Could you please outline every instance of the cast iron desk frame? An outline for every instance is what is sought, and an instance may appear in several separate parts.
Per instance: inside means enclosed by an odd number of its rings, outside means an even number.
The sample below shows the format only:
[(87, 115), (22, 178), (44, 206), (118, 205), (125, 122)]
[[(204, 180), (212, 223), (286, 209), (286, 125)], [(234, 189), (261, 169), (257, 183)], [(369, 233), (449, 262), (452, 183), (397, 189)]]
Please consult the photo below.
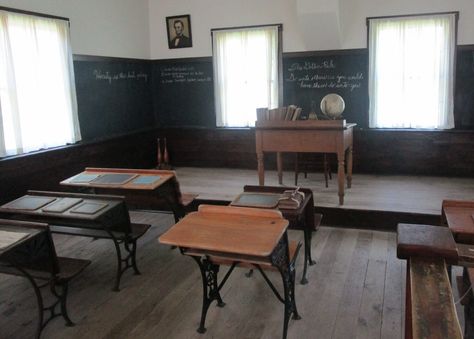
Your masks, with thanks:
[(352, 180), (353, 154), (353, 128), (356, 124), (351, 123), (339, 126), (333, 126), (329, 124), (331, 122), (317, 121), (264, 121), (256, 123), (256, 149), (258, 164), (259, 185), (265, 185), (264, 162), (264, 153), (269, 152), (277, 152), (277, 164), (279, 184), (282, 184), (282, 152), (336, 153), (338, 161), (338, 186), (339, 204), (344, 205), (345, 163), (347, 156), (347, 188), (351, 188)]
[[(11, 219), (28, 221), (33, 222), (44, 222), (50, 225), (51, 232), (55, 233), (91, 237), (98, 239), (112, 239), (116, 251), (117, 261), (117, 268), (114, 282), (113, 291), (119, 291), (121, 278), (125, 271), (131, 268), (137, 276), (140, 274), (136, 262), (136, 239), (132, 237), (130, 220), (127, 208), (125, 204), (124, 197), (119, 196), (101, 195), (91, 195), (76, 193), (56, 192), (34, 191), (28, 191), (28, 196), (39, 196), (55, 198), (78, 198), (83, 199), (83, 202), (94, 202), (107, 203), (108, 206), (91, 215), (84, 214), (64, 215), (68, 210), (63, 213), (59, 213), (43, 212), (39, 209), (30, 211), (6, 207), (10, 202), (0, 207), (0, 215), (7, 216)], [(121, 245), (123, 246), (126, 255), (122, 255)], [(123, 230), (124, 226), (129, 232)], [(120, 231), (115, 228), (120, 228)]]
[[(187, 226), (195, 231), (208, 231), (203, 221), (209, 221), (209, 217), (205, 220), (200, 220), (201, 209), (197, 212), (193, 212), (189, 214), (158, 239), (161, 243), (178, 247), (183, 255), (191, 256), (199, 267), (201, 273), (203, 290), (203, 300), (200, 324), (197, 330), (198, 333), (206, 333), (205, 323), (207, 312), (211, 303), (216, 300), (219, 307), (225, 307), (220, 291), (238, 263), (248, 263), (254, 266), (262, 275), (279, 301), (284, 304), (284, 310), (283, 339), (286, 339), (290, 316), (293, 315), (293, 319), (297, 320), (301, 319), (297, 310), (295, 298), (295, 268), (289, 259), (289, 244), (287, 232), (287, 222), (282, 224), (280, 235), (274, 240), (276, 244), (269, 255), (261, 256), (250, 255), (238, 252), (234, 249), (224, 250), (217, 239), (224, 238), (228, 235), (226, 226), (218, 230), (219, 234), (213, 236), (214, 244), (206, 246), (189, 247), (189, 244), (196, 244), (196, 240), (190, 234), (186, 240), (178, 240), (176, 236), (170, 236), (174, 228), (184, 224), (189, 220), (193, 220)], [(284, 295), (282, 297), (263, 271), (259, 263), (268, 263), (277, 269), (281, 276), (283, 284)], [(224, 258), (232, 263), (222, 280), (218, 282), (218, 274), (220, 266), (212, 261), (211, 257)], [(244, 220), (233, 219), (235, 223), (241, 223), (247, 228), (252, 218)], [(215, 213), (215, 221), (219, 224), (219, 215)], [(252, 236), (251, 226), (248, 230), (248, 237)], [(234, 208), (236, 207), (216, 206), (218, 208)], [(219, 248), (218, 252), (214, 248)], [(240, 242), (236, 241), (235, 245)]]
[[(304, 233), (304, 268), (300, 284), (308, 284), (307, 275), (307, 266), (317, 264), (312, 258), (311, 251), (312, 238), (313, 232), (318, 231), (322, 217), (321, 213), (315, 214), (313, 193), (310, 189), (300, 188), (301, 192), (305, 193), (305, 199), (298, 209), (279, 209), (282, 213), (284, 218), (289, 221), (288, 229), (302, 230)], [(284, 193), (284, 191), (294, 189), (293, 187), (288, 187), (256, 186), (248, 185), (244, 186), (244, 192)]]
[[(69, 317), (67, 312), (66, 303), (68, 287), (67, 284), (61, 286), (61, 291), (57, 291), (53, 273), (46, 285), (38, 285), (32, 275), (28, 272), (28, 268), (38, 265), (44, 266), (53, 271), (58, 271), (54, 259), (55, 251), (53, 241), (47, 224), (34, 223), (8, 220), (0, 220), (0, 230), (29, 233), (26, 237), (17, 241), (6, 248), (0, 249), (0, 265), (17, 271), (18, 275), (26, 278), (32, 286), (34, 290), (36, 298), (38, 310), (38, 317), (35, 334), (35, 338), (39, 339), (42, 331), (51, 320), (58, 316), (62, 316), (66, 322), (66, 326), (73, 326), (74, 324)], [(44, 287), (49, 284), (52, 294), (56, 300), (49, 306), (45, 306), (40, 288)], [(49, 316), (45, 321), (44, 316), (44, 311), (49, 312)], [(60, 311), (55, 310), (59, 305)]]
[[(168, 206), (173, 213), (176, 222), (185, 215), (185, 209), (182, 203), (182, 196), (176, 176), (175, 171), (161, 170), (133, 169), (105, 168), (91, 168), (87, 167), (85, 171), (60, 182), (61, 185), (75, 188), (81, 191), (97, 194), (110, 194), (124, 196), (127, 204), (130, 208), (134, 208), (158, 210), (163, 207), (163, 203)], [(145, 185), (133, 184), (131, 181), (124, 184), (98, 184), (91, 182), (73, 182), (74, 177), (83, 174), (118, 174), (116, 173), (146, 176), (160, 176), (161, 178), (155, 183)]]

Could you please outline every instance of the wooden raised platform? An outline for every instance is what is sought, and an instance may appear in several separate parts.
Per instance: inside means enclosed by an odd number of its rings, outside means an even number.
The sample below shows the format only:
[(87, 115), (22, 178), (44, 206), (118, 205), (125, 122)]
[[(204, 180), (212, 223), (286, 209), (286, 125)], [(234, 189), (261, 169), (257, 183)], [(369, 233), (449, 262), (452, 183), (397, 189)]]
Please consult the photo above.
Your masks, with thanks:
[[(374, 175), (354, 174), (352, 189), (346, 189), (345, 201), (343, 206), (339, 205), (337, 193), (337, 180), (329, 181), (329, 187), (325, 188), (324, 177), (323, 173), (308, 173), (308, 178), (300, 175), (299, 186), (313, 189), (316, 211), (324, 214), (323, 224), (332, 225), (395, 230), (397, 223), (439, 224), (440, 220), (441, 204), (443, 199), (471, 199), (474, 195), (474, 178), (457, 178), (412, 176)], [(182, 191), (197, 194), (197, 201), (210, 203), (225, 204), (233, 200), (242, 190), (245, 184), (258, 184), (257, 170), (213, 168), (180, 167), (176, 169)], [(268, 171), (266, 177), (266, 185), (278, 186), (278, 179), (276, 171)], [(284, 185), (292, 186), (294, 182), (294, 172), (284, 172), (283, 181)]]

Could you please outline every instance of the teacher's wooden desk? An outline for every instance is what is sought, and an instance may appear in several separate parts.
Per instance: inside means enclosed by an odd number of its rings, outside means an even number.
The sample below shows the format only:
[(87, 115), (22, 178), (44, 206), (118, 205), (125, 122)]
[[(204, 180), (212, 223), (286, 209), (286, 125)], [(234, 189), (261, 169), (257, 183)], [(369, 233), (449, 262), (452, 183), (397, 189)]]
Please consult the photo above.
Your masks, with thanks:
[(185, 213), (182, 196), (176, 176), (175, 171), (161, 170), (133, 169), (103, 168), (86, 168), (85, 171), (67, 179), (63, 180), (60, 184), (66, 186), (73, 187), (97, 194), (111, 194), (124, 196), (128, 207), (136, 207), (144, 209), (159, 209), (167, 206), (173, 213), (176, 221), (183, 217)]
[(344, 201), (345, 169), (347, 153), (347, 187), (350, 188), (352, 181), (352, 166), (353, 128), (357, 124), (349, 123), (346, 124), (345, 120), (287, 121), (271, 121), (256, 121), (256, 148), (258, 164), (259, 185), (264, 185), (264, 152), (276, 152), (279, 183), (282, 184), (282, 163), (281, 152), (288, 152), (329, 153), (336, 153), (338, 161), (338, 187), (339, 203), (342, 205)]
[[(212, 301), (217, 300), (218, 306), (222, 307), (225, 305), (220, 295), (220, 291), (236, 265), (249, 265), (259, 270), (279, 300), (284, 304), (285, 310), (284, 315), (283, 338), (286, 338), (289, 319), (292, 314), (294, 319), (299, 319), (295, 299), (295, 274), (294, 259), (290, 258), (290, 250), (287, 233), (288, 221), (284, 219), (279, 211), (227, 206), (200, 205), (198, 212), (188, 214), (159, 238), (160, 243), (179, 247), (183, 254), (191, 256), (198, 264), (201, 272), (203, 287), (203, 304), (200, 325), (198, 329), (199, 334), (205, 332), (205, 322), (207, 311)], [(269, 268), (273, 267), (279, 271), (281, 275), (284, 289), (284, 296), (280, 295), (263, 271), (265, 267)], [(219, 284), (217, 275), (221, 264), (230, 265), (230, 268)]]

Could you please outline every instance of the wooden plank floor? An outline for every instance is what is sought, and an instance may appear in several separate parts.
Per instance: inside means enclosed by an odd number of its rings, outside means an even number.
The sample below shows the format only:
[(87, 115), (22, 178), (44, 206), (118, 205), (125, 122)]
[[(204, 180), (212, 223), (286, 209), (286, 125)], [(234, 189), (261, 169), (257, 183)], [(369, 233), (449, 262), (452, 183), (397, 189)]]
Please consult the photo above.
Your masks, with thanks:
[[(207, 318), (207, 332), (203, 335), (196, 333), (200, 316), (202, 289), (200, 273), (193, 260), (157, 242), (156, 238), (174, 223), (170, 214), (132, 212), (133, 221), (153, 223), (153, 227), (139, 242), (138, 263), (143, 275), (135, 276), (128, 272), (122, 279), (122, 291), (111, 292), (115, 262), (113, 246), (110, 241), (60, 235), (53, 235), (59, 255), (92, 259), (92, 264), (71, 284), (68, 304), (71, 318), (77, 323), (75, 327), (65, 327), (61, 318), (54, 319), (44, 330), (42, 338), (200, 338), (280, 338), (282, 329), (283, 309), (259, 274), (246, 278), (244, 269), (236, 269), (222, 291), (225, 307), (211, 306)], [(395, 257), (396, 233), (362, 230), (322, 227), (314, 236), (312, 251), (317, 264), (308, 270), (309, 285), (296, 285), (297, 304), (302, 320), (290, 320), (288, 338), (403, 338), (403, 324), (405, 263)], [(36, 312), (32, 289), (23, 278), (0, 275), (0, 338), (29, 338), (33, 336)], [(302, 255), (298, 258), (297, 277), (302, 273)], [(269, 276), (281, 288), (279, 276), (273, 273)], [(301, 238), (301, 232), (291, 231), (290, 238)]]
[[(306, 180), (303, 174), (299, 175), (298, 185), (312, 189), (315, 195), (315, 205), (323, 207), (402, 212), (440, 215), (442, 199), (474, 199), (474, 178), (459, 178), (389, 175), (376, 175), (354, 174), (352, 188), (345, 190), (345, 203), (341, 207), (338, 202), (336, 173), (333, 173), (333, 179), (329, 181), (329, 188), (324, 187), (324, 173), (308, 173)], [(257, 170), (238, 169), (181, 167), (176, 169), (182, 191), (198, 194), (200, 199), (230, 201), (240, 193), (244, 185), (254, 185), (258, 184)], [(278, 186), (277, 175), (275, 171), (266, 171), (265, 184)], [(288, 186), (294, 186), (294, 172), (284, 172), (283, 183)]]

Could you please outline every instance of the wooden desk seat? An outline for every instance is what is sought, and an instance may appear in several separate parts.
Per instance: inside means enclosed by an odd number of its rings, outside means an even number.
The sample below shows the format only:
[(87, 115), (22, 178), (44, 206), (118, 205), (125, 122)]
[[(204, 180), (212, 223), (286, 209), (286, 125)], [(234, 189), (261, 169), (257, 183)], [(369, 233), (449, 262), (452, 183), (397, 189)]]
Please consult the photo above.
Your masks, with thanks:
[[(81, 273), (91, 262), (90, 260), (81, 259), (65, 257), (56, 257), (55, 261), (56, 260), (58, 268), (58, 272), (54, 273), (55, 277), (54, 278), (55, 283), (61, 283), (66, 282), (72, 279)], [(42, 280), (51, 280), (51, 274), (50, 270), (40, 270), (36, 269), (24, 269), (32, 278)], [(5, 273), (5, 274), (22, 276), (23, 274), (16, 269), (12, 267), (0, 266), (0, 273)]]
[(146, 233), (146, 232), (150, 227), (152, 225), (146, 224), (130, 223), (130, 232), (119, 232), (115, 231), (109, 232), (99, 229), (90, 229), (77, 227), (61, 226), (50, 226), (51, 231), (54, 233), (70, 235), (74, 235), (97, 238), (100, 239), (111, 239), (111, 232), (115, 238), (122, 241), (126, 239), (132, 240), (136, 240)]
[(407, 286), (405, 338), (428, 338), (433, 339), (437, 338), (442, 339), (446, 338), (459, 339), (463, 338), (455, 307), (450, 283), (447, 272), (446, 264), (443, 259), (413, 257), (409, 259), (409, 263), (407, 266)]
[[(58, 316), (62, 316), (66, 322), (67, 327), (74, 325), (69, 316), (67, 310), (67, 301), (68, 285), (71, 280), (82, 272), (92, 261), (88, 260), (64, 257), (57, 257), (56, 253), (49, 229), (47, 224), (35, 223), (0, 219), (0, 224), (4, 227), (6, 226), (21, 232), (26, 228), (35, 229), (40, 231), (33, 240), (27, 238), (19, 242), (19, 244), (3, 253), (0, 259), (0, 273), (25, 277), (30, 282), (34, 289), (38, 304), (38, 312), (39, 316), (37, 325), (36, 338), (40, 337), (42, 329), (46, 326), (49, 321)], [(56, 300), (50, 306), (44, 306), (43, 302), (43, 298), (40, 287), (49, 287)], [(49, 282), (42, 286), (38, 285), (35, 280), (41, 280)], [(44, 311), (49, 313), (48, 319), (44, 320)]]

